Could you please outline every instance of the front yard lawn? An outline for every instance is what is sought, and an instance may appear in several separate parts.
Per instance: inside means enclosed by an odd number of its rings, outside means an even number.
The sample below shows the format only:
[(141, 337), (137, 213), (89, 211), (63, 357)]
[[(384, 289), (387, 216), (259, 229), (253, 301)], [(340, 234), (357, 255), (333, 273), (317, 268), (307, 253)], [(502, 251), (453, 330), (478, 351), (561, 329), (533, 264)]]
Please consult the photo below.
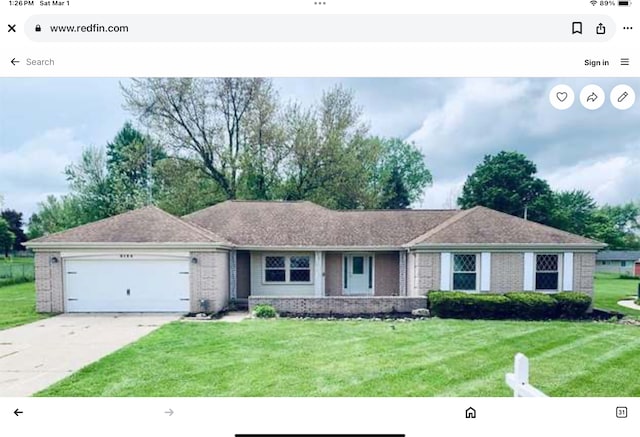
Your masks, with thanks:
[(633, 296), (637, 296), (638, 285), (640, 281), (631, 279), (620, 279), (618, 274), (598, 273), (595, 280), (595, 292), (594, 307), (596, 308), (616, 311), (627, 315), (640, 317), (640, 311), (626, 308), (617, 304), (618, 301)]
[(32, 322), (47, 317), (46, 315), (36, 313), (35, 308), (35, 286), (33, 282), (0, 287), (0, 330)]
[(532, 384), (552, 396), (640, 396), (640, 328), (609, 323), (567, 322), (468, 321), (434, 319), (411, 322), (363, 321), (310, 321), (281, 319), (277, 320), (249, 320), (239, 323), (202, 323), (176, 322), (163, 327), (137, 342), (89, 366), (38, 394), (44, 396), (512, 396), (504, 381), (505, 373), (512, 370), (514, 354), (523, 351), (530, 359)]

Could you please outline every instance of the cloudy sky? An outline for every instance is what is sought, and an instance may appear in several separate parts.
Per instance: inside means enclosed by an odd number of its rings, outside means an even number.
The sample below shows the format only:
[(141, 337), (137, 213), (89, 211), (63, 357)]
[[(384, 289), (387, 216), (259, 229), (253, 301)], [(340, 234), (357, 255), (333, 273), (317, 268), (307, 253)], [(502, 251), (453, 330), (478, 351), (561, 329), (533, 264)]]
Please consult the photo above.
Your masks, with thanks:
[[(539, 173), (556, 189), (582, 189), (590, 191), (598, 202), (612, 204), (640, 199), (640, 99), (628, 111), (618, 111), (607, 101), (599, 110), (589, 111), (581, 107), (577, 97), (582, 87), (590, 83), (598, 84), (608, 93), (616, 84), (627, 83), (640, 95), (640, 79), (294, 79), (282, 78), (273, 80), (283, 100), (297, 100), (306, 105), (317, 101), (324, 90), (338, 83), (353, 89), (373, 134), (399, 137), (413, 141), (421, 148), (434, 178), (434, 185), (426, 190), (419, 207), (432, 208), (455, 207), (455, 200), (466, 177), (486, 154), (505, 150), (517, 150), (524, 153), (538, 165)], [(60, 195), (68, 190), (63, 172), (65, 165), (76, 159), (85, 145), (105, 145), (130, 116), (122, 107), (120, 82), (127, 79), (0, 79), (0, 192), (4, 197), (4, 207), (16, 208), (28, 217), (48, 194)], [(550, 106), (548, 96), (550, 89), (560, 83), (571, 85), (576, 94), (576, 101), (570, 110), (558, 111)]]

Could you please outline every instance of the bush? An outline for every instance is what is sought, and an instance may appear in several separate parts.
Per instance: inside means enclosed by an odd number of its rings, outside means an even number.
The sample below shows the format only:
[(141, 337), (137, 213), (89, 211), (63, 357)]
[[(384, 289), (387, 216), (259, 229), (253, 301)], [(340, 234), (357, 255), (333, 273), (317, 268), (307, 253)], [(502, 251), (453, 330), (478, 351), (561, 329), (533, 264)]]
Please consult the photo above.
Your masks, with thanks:
[(260, 304), (255, 306), (253, 312), (255, 316), (255, 317), (262, 318), (273, 318), (277, 316), (277, 313), (274, 307), (270, 305), (264, 304)]
[(508, 317), (508, 306), (509, 300), (505, 296), (496, 294), (471, 294), (460, 292), (450, 292), (434, 291), (429, 294), (429, 308), (435, 316), (446, 318), (490, 319), (500, 319)]
[(579, 318), (584, 317), (591, 304), (591, 297), (583, 293), (569, 292), (563, 292), (552, 295), (558, 305), (558, 309), (560, 317), (567, 318)]
[(591, 303), (590, 297), (581, 293), (565, 292), (554, 294), (546, 294), (534, 292), (514, 292), (503, 295), (497, 294), (472, 294), (460, 292), (440, 291), (431, 291), (428, 296), (428, 305), (433, 315), (444, 318), (481, 319), (511, 319), (538, 320), (560, 318), (579, 318), (584, 316)]
[(533, 292), (512, 292), (505, 295), (510, 301), (510, 309), (511, 317), (514, 318), (529, 320), (537, 320), (553, 318), (557, 318), (559, 315), (557, 302), (551, 296), (546, 294)]
[(640, 279), (638, 276), (627, 274), (620, 274), (618, 278), (620, 279), (627, 280), (636, 280)]

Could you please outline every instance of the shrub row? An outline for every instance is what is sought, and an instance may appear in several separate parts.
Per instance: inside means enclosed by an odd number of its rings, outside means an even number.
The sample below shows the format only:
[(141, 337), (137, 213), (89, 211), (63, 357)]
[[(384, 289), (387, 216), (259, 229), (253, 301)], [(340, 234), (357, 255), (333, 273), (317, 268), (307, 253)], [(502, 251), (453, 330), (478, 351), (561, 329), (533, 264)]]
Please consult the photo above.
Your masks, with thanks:
[(471, 294), (462, 292), (440, 291), (433, 291), (428, 294), (428, 303), (431, 314), (443, 318), (478, 319), (512, 319), (537, 320), (563, 318), (572, 319), (584, 317), (591, 303), (591, 298), (585, 294), (573, 292), (564, 292), (553, 294), (548, 294), (532, 292), (515, 292), (502, 294)]

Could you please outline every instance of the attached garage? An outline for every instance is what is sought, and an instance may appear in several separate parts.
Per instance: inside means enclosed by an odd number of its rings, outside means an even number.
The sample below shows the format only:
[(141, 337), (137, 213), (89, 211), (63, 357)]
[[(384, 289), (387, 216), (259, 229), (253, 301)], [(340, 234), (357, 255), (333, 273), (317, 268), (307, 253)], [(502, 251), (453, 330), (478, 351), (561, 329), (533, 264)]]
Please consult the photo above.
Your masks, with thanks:
[(64, 297), (67, 312), (189, 312), (190, 307), (189, 278), (189, 259), (153, 258), (130, 259), (88, 258), (66, 259), (64, 265)]
[(232, 247), (231, 243), (206, 230), (175, 217), (153, 206), (149, 206), (28, 242), (27, 246), (35, 250), (36, 290), (36, 311), (50, 313), (73, 312), (174, 312), (180, 313), (217, 312), (227, 307), (229, 302), (229, 251)]

